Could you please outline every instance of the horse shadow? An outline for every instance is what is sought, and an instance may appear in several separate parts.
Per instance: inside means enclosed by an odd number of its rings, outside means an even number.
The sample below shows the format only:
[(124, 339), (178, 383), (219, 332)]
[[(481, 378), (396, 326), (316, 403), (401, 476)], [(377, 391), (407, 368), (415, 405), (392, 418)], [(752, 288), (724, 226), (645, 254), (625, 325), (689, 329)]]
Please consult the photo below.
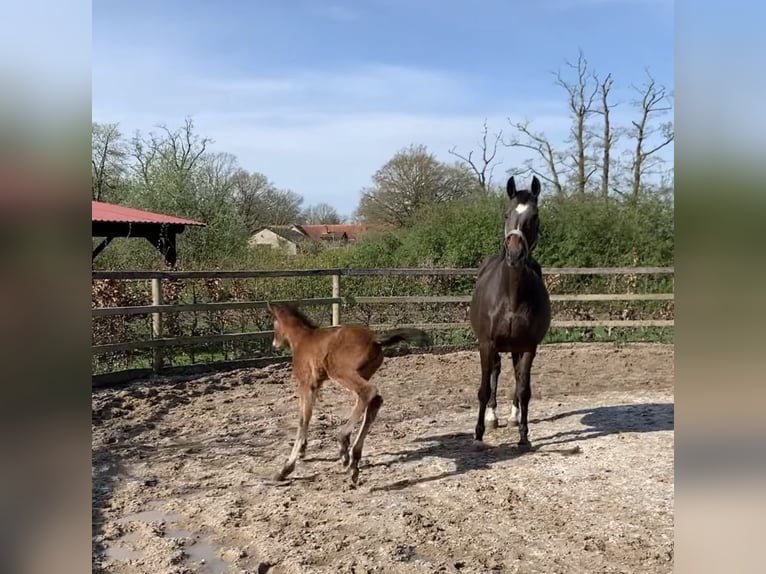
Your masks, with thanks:
[[(674, 403), (644, 403), (612, 406), (605, 406), (574, 410), (530, 421), (532, 431), (537, 423), (556, 421), (570, 417), (582, 416), (579, 421), (584, 428), (562, 431), (536, 439), (532, 437), (532, 448), (520, 450), (515, 443), (502, 443), (496, 446), (476, 445), (473, 440), (473, 434), (468, 432), (449, 433), (416, 438), (411, 443), (428, 443), (414, 450), (380, 453), (397, 458), (393, 461), (370, 463), (368, 467), (389, 467), (394, 463), (403, 464), (434, 458), (450, 460), (453, 464), (454, 469), (434, 475), (399, 480), (386, 485), (372, 487), (370, 491), (396, 491), (415, 485), (462, 475), (475, 470), (488, 470), (496, 463), (515, 459), (521, 456), (542, 455), (575, 455), (582, 452), (578, 444), (561, 449), (561, 445), (567, 445), (619, 433), (640, 433), (674, 431)], [(508, 432), (507, 426), (499, 432)]]

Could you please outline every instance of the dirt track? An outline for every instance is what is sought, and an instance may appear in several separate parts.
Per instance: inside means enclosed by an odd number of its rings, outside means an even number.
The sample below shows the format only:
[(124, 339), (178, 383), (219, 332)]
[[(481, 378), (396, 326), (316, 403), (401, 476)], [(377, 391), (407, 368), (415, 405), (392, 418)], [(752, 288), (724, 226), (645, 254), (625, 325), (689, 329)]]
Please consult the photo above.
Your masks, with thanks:
[[(475, 422), (479, 356), (473, 352), (388, 358), (375, 378), (386, 400), (366, 444), (358, 488), (353, 490), (333, 459), (336, 452), (335, 433), (347, 413), (351, 401), (331, 384), (326, 385), (312, 419), (307, 455), (286, 485), (267, 481), (288, 454), (296, 422), (294, 385), (286, 368), (235, 371), (169, 384), (137, 383), (121, 389), (93, 391), (93, 499), (94, 571), (122, 573), (286, 573), (575, 572), (673, 572), (673, 346), (665, 345), (547, 345), (540, 350), (533, 369), (530, 435), (535, 451), (523, 455), (516, 452), (517, 428), (507, 427), (488, 432), (485, 439), (490, 448), (478, 451), (470, 439)], [(510, 410), (511, 358), (504, 358), (498, 413), (505, 420)]]

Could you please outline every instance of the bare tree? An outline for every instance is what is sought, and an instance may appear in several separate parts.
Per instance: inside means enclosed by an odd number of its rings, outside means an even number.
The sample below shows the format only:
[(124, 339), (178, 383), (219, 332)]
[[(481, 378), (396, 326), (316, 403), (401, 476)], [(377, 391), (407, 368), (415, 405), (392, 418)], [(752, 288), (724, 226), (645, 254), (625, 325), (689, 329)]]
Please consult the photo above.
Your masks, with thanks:
[(93, 121), (92, 126), (92, 200), (102, 201), (115, 192), (124, 173), (124, 161), (126, 157), (126, 151), (117, 124), (100, 124)]
[(341, 223), (341, 218), (336, 209), (332, 206), (326, 203), (318, 203), (318, 204), (307, 207), (300, 216), (303, 223), (310, 224), (325, 224), (329, 225)]
[(556, 83), (567, 91), (568, 98), (567, 104), (572, 118), (572, 126), (570, 132), (571, 143), (574, 149), (570, 157), (574, 174), (574, 181), (575, 193), (584, 196), (588, 182), (598, 167), (589, 167), (588, 149), (590, 144), (589, 137), (588, 120), (592, 114), (596, 113), (595, 101), (599, 90), (599, 84), (596, 77), (589, 69), (587, 61), (580, 49), (576, 64), (565, 60), (565, 65), (575, 71), (576, 78), (572, 81), (567, 80), (560, 71), (556, 73)]
[(298, 194), (289, 190), (278, 189), (265, 175), (256, 172), (250, 173), (243, 169), (239, 169), (234, 175), (233, 195), (239, 216), (251, 233), (266, 225), (286, 225), (297, 223), (301, 216), (301, 208), (304, 199)]
[(477, 178), (480, 187), (483, 191), (487, 191), (491, 185), (492, 175), (496, 166), (502, 163), (502, 161), (494, 162), (497, 152), (498, 145), (502, 142), (502, 130), (492, 135), (492, 143), (489, 142), (489, 134), (486, 118), (483, 125), (482, 139), (480, 145), (481, 159), (476, 161), (473, 158), (473, 150), (470, 151), (467, 156), (462, 155), (456, 152), (456, 147), (452, 148), (449, 153), (457, 157), (463, 162), (468, 165)]
[(613, 84), (613, 79), (610, 72), (603, 81), (599, 83), (599, 88), (601, 104), (601, 108), (595, 111), (603, 116), (602, 149), (602, 153), (601, 195), (606, 198), (609, 194), (610, 186), (610, 171), (612, 159), (611, 155), (612, 147), (615, 142), (615, 132), (611, 125), (610, 118), (611, 110), (616, 104), (610, 104), (609, 99), (610, 92)]
[(546, 169), (545, 173), (535, 168), (536, 162), (532, 159), (526, 161), (526, 170), (513, 170), (512, 175), (520, 175), (531, 172), (554, 186), (555, 195), (564, 195), (564, 190), (560, 174), (560, 169), (562, 165), (562, 159), (561, 154), (555, 151), (545, 134), (533, 132), (529, 126), (529, 122), (519, 122), (515, 123), (509, 118), (509, 122), (519, 134), (511, 137), (507, 142), (503, 140), (503, 144), (507, 147), (525, 148), (534, 151), (543, 162)]
[(154, 169), (161, 169), (165, 174), (173, 173), (177, 182), (181, 182), (193, 172), (195, 165), (207, 150), (208, 145), (213, 141), (209, 138), (204, 138), (195, 134), (192, 118), (186, 118), (183, 127), (171, 131), (165, 124), (157, 126), (162, 134), (150, 132), (148, 136), (144, 137), (137, 133), (132, 140), (132, 154), (134, 162), (133, 170), (145, 186), (150, 187)]
[(647, 69), (647, 80), (641, 87), (632, 86), (640, 94), (640, 98), (633, 103), (639, 110), (639, 120), (631, 122), (633, 127), (630, 133), (635, 141), (635, 145), (631, 165), (631, 192), (633, 197), (637, 197), (640, 193), (643, 181), (643, 176), (652, 168), (662, 161), (656, 160), (656, 153), (674, 141), (674, 132), (672, 122), (663, 122), (653, 125), (652, 120), (656, 117), (665, 115), (672, 110), (671, 96), (663, 86), (658, 86)]

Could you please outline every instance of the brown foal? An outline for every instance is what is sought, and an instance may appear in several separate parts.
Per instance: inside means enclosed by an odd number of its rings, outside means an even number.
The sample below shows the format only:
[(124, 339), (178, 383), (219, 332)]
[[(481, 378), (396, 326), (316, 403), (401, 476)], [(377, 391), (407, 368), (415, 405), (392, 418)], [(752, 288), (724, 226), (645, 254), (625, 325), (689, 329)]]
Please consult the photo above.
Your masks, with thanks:
[[(380, 336), (363, 325), (347, 325), (332, 327), (318, 327), (297, 309), (291, 306), (273, 304), (269, 306), (274, 324), (273, 348), (279, 350), (288, 345), (292, 352), (292, 370), (298, 385), (297, 389), (299, 416), (297, 434), (290, 455), (275, 479), (283, 480), (294, 470), (297, 460), (304, 457), (307, 443), (307, 434), (317, 392), (324, 381), (329, 379), (344, 387), (357, 397), (348, 421), (342, 428), (338, 436), (339, 457), (346, 471), (350, 471), (352, 484), (356, 484), (359, 472), (358, 467), (366, 436), (383, 402), (376, 385), (370, 382), (370, 378), (379, 368), (384, 360), (383, 347), (407, 340), (427, 345), (431, 343), (425, 331), (414, 329), (396, 329)], [(350, 438), (355, 426), (362, 418), (362, 423), (350, 449)]]

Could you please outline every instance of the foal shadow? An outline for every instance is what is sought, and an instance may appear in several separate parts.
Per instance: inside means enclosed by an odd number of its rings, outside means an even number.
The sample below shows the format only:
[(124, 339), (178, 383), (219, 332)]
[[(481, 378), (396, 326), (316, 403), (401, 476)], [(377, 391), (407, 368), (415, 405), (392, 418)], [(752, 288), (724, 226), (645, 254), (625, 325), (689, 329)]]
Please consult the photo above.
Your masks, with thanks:
[(428, 443), (414, 450), (383, 453), (383, 455), (397, 457), (394, 461), (367, 464), (366, 467), (383, 467), (434, 458), (451, 460), (454, 466), (452, 470), (430, 476), (403, 479), (383, 486), (373, 487), (369, 491), (396, 491), (415, 485), (439, 480), (477, 470), (488, 470), (496, 463), (514, 459), (526, 454), (535, 455), (574, 455), (581, 452), (579, 445), (567, 448), (550, 448), (559, 445), (579, 442), (619, 433), (638, 433), (668, 431), (674, 430), (674, 403), (649, 403), (599, 407), (570, 411), (530, 421), (530, 431), (534, 432), (534, 424), (548, 422), (581, 415), (580, 422), (585, 428), (563, 431), (539, 438), (531, 437), (532, 447), (525, 450), (518, 448), (515, 443), (504, 443), (494, 447), (486, 445), (479, 447), (473, 442), (473, 433), (464, 432), (430, 436), (414, 439), (412, 443)]

